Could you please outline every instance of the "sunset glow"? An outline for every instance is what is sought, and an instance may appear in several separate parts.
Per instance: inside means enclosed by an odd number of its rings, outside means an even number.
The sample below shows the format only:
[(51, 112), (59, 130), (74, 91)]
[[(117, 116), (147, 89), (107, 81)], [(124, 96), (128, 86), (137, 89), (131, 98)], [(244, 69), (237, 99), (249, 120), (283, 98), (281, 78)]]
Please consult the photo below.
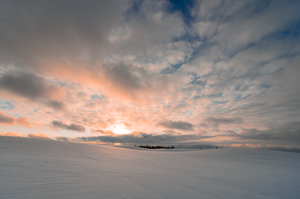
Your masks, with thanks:
[(193, 144), (197, 145), (230, 146), (281, 148), (299, 148), (300, 144), (300, 45), (300, 1), (263, 1), (257, 0), (235, 1), (209, 1), (193, 0), (189, 1), (161, 0), (141, 1), (137, 0), (65, 1), (17, 1), (1, 0), (0, 5), (1, 20), (0, 30), (0, 135), (35, 137), (66, 141), (132, 145), (136, 144), (167, 145)]
[(116, 125), (113, 129), (112, 131), (116, 134), (128, 134), (131, 132), (126, 129), (126, 127), (125, 129), (123, 125)]

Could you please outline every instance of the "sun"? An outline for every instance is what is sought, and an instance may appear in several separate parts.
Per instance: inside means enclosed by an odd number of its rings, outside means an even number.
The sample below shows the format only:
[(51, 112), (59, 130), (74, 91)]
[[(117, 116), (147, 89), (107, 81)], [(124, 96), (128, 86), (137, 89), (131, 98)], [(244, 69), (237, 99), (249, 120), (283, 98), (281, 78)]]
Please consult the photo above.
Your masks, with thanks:
[(130, 131), (126, 129), (123, 125), (117, 124), (119, 125), (113, 126), (115, 127), (111, 130), (116, 134), (129, 134), (130, 132)]

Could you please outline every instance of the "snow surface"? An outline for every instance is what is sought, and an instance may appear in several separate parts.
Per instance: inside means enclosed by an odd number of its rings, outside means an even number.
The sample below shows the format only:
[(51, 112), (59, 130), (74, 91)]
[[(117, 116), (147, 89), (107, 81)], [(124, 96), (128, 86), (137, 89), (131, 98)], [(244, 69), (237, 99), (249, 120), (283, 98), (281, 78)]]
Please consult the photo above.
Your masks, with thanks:
[(94, 145), (24, 138), (0, 137), (0, 198), (49, 199), (47, 198), (76, 199), (103, 198), (178, 198), (182, 199), (189, 198), (213, 199), (217, 198), (240, 199), (244, 198), (255, 199), (265, 199), (276, 198), (285, 199), (300, 198), (300, 153), (295, 153), (250, 149), (214, 149), (194, 151), (148, 150), (139, 150), (101, 145)]

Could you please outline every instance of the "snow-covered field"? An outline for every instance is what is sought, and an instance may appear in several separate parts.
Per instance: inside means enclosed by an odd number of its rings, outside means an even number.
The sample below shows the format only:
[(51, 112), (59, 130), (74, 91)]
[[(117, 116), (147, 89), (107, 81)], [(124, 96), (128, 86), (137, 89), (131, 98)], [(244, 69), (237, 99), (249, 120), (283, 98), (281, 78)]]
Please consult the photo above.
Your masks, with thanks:
[(100, 145), (93, 145), (24, 138), (0, 137), (0, 198), (46, 199), (51, 198), (61, 199), (118, 198), (178, 198), (182, 199), (189, 198), (213, 199), (218, 198), (238, 199), (247, 198), (251, 199), (268, 198), (292, 199), (300, 198), (300, 154), (296, 153), (250, 149), (214, 149), (193, 151), (132, 149)]

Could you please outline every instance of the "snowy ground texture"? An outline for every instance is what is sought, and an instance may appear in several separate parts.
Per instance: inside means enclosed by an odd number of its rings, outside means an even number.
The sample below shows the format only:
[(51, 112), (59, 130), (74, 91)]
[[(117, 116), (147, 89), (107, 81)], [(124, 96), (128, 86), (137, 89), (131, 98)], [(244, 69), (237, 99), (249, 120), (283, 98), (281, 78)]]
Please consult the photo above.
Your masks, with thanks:
[(220, 198), (237, 199), (258, 199), (262, 198), (267, 199), (274, 198), (285, 199), (300, 198), (300, 154), (296, 153), (250, 149), (214, 149), (194, 151), (148, 150), (143, 149), (137, 150), (125, 148), (74, 143), (24, 138), (0, 137), (0, 198), (49, 199), (49, 198), (62, 199), (116, 198), (136, 198), (140, 199), (155, 198), (187, 199), (191, 198), (212, 199)]

